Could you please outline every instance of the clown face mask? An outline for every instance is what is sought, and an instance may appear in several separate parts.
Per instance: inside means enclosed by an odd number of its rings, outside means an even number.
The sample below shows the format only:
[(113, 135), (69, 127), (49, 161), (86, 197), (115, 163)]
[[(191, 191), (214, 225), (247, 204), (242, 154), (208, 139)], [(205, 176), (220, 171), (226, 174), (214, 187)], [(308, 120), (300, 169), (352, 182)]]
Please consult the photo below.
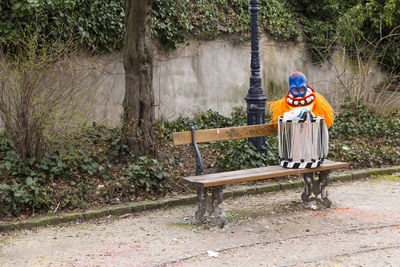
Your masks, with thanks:
[(291, 110), (299, 108), (308, 110), (312, 111), (314, 104), (315, 99), (314, 90), (306, 85), (306, 79), (305, 75), (299, 72), (294, 72), (289, 78), (289, 84), (290, 88), (288, 94), (287, 92), (286, 100)]

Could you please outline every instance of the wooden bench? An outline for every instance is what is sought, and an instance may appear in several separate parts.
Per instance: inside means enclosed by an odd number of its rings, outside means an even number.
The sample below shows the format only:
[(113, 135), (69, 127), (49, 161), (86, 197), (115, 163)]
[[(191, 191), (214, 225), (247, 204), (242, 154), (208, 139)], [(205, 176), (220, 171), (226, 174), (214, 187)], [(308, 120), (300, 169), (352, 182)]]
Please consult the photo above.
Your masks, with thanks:
[[(195, 214), (195, 222), (200, 223), (211, 222), (223, 228), (225, 221), (221, 208), (219, 206), (223, 200), (223, 190), (226, 185), (244, 182), (302, 174), (306, 185), (301, 197), (303, 202), (307, 203), (314, 199), (318, 201), (318, 195), (321, 195), (322, 203), (327, 207), (331, 206), (332, 202), (328, 197), (328, 193), (326, 189), (329, 183), (329, 172), (334, 169), (347, 168), (349, 163), (341, 162), (335, 162), (327, 160), (318, 168), (306, 169), (290, 169), (284, 168), (279, 165), (258, 168), (209, 174), (203, 174), (204, 168), (201, 154), (198, 147), (198, 143), (203, 143), (256, 137), (277, 135), (277, 128), (275, 124), (258, 125), (204, 130), (195, 130), (193, 126), (190, 127), (190, 131), (173, 133), (173, 145), (179, 145), (192, 144), (196, 160), (196, 176), (191, 176), (183, 178), (186, 182), (197, 186), (198, 204), (198, 208)], [(314, 180), (314, 174), (317, 174), (318, 180)], [(314, 197), (310, 196), (314, 193)]]

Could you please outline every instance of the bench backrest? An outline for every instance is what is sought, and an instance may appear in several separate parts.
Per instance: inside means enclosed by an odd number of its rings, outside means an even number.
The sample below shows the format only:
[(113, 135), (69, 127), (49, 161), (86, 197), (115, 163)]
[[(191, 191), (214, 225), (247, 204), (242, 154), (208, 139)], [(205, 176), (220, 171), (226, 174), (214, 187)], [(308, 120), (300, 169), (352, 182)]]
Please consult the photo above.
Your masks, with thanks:
[[(195, 131), (196, 143), (204, 143), (208, 142), (230, 140), (263, 136), (268, 136), (277, 135), (277, 125), (272, 123), (268, 123), (270, 124), (255, 125), (235, 127), (214, 129), (198, 130)], [(173, 145), (193, 144), (192, 131), (186, 131), (184, 132), (179, 132), (173, 133)]]

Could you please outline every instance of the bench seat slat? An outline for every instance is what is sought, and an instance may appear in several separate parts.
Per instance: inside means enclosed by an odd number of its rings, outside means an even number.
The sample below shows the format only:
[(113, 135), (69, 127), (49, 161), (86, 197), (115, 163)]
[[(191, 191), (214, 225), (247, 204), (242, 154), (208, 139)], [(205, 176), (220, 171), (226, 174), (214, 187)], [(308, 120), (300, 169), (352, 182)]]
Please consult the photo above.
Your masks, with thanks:
[[(257, 125), (235, 127), (214, 129), (200, 130), (196, 130), (196, 142), (200, 143), (229, 140), (265, 136), (277, 135), (277, 125), (272, 123), (267, 124)], [(183, 132), (179, 132), (173, 133), (173, 145), (177, 145), (192, 144), (192, 135), (191, 131), (187, 131)]]
[(204, 187), (217, 186), (250, 181), (281, 177), (291, 175), (296, 175), (304, 173), (316, 172), (321, 171), (345, 168), (349, 166), (349, 164), (344, 162), (337, 162), (326, 160), (322, 163), (324, 164), (317, 168), (307, 169), (290, 169), (284, 168), (278, 165), (251, 169), (234, 171), (219, 173), (209, 174), (197, 176), (193, 176), (182, 178), (187, 182), (196, 184)]

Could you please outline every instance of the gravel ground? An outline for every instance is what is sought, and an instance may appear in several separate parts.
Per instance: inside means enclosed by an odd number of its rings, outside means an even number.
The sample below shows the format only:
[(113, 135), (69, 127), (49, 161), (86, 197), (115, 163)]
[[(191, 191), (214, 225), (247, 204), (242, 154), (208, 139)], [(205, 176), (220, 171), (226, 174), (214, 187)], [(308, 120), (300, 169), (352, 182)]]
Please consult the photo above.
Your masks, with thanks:
[(320, 207), (316, 210), (305, 209), (300, 201), (300, 190), (294, 190), (243, 197), (226, 200), (222, 205), (227, 215), (227, 224), (223, 229), (192, 225), (185, 223), (194, 214), (195, 206), (182, 206), (171, 209), (151, 211), (88, 222), (77, 222), (53, 227), (4, 233), (0, 234), (0, 266), (155, 266), (159, 265), (172, 266), (400, 266), (400, 179), (378, 179), (333, 185), (329, 187), (330, 196), (335, 204), (330, 210)]

